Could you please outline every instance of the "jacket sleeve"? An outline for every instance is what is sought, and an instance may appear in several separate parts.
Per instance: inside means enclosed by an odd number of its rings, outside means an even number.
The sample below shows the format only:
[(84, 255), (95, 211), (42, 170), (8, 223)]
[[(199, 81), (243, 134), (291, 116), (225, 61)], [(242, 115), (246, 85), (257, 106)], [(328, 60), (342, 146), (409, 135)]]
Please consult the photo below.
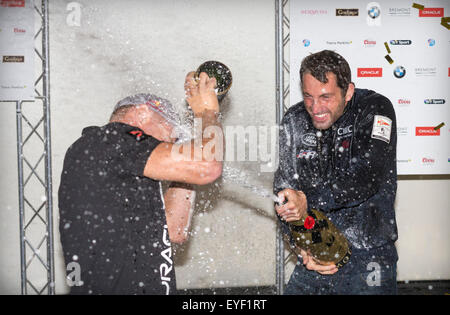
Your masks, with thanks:
[[(300, 190), (297, 172), (295, 149), (292, 119), (288, 118), (291, 116), (288, 111), (281, 122), (279, 133), (279, 161), (278, 167), (274, 175), (274, 180), (273, 191), (276, 196), (282, 190), (287, 188), (295, 190)], [(279, 216), (277, 215), (278, 220), (280, 224), (281, 231), (288, 236), (290, 245), (293, 246), (294, 242), (287, 223), (281, 220)]]
[(279, 133), (279, 164), (274, 176), (273, 192), (276, 194), (282, 190), (287, 188), (295, 190), (300, 190), (297, 172), (295, 147), (293, 136), (294, 136), (292, 122), (288, 113), (284, 117), (281, 123)]
[[(344, 207), (352, 207), (357, 206), (371, 197), (378, 191), (383, 181), (389, 180), (390, 176), (384, 176), (388, 172), (395, 172), (396, 147), (397, 141), (395, 112), (391, 103), (388, 99), (378, 94), (378, 97), (369, 99), (368, 104), (358, 118), (354, 127), (354, 133), (350, 147), (346, 149), (335, 147), (334, 161), (328, 171), (329, 177), (307, 193), (308, 203), (325, 211), (338, 209)], [(383, 116), (391, 120), (389, 138), (381, 137), (377, 131), (378, 123)]]

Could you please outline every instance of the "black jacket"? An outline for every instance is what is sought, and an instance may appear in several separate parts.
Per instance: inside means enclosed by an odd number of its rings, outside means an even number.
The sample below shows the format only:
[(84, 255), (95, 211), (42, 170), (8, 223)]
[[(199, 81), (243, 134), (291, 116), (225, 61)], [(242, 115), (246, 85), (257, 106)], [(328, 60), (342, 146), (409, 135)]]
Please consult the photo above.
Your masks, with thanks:
[(394, 208), (397, 183), (396, 158), (396, 118), (392, 104), (387, 98), (371, 90), (355, 89), (355, 94), (346, 107), (344, 113), (329, 129), (322, 131), (315, 129), (302, 101), (291, 107), (286, 113), (280, 127), (280, 157), (279, 166), (274, 179), (274, 192), (277, 193), (286, 188), (303, 191), (307, 195), (308, 206), (324, 211), (330, 219), (346, 236), (355, 250), (362, 249), (369, 249), (393, 243), (397, 238), (397, 229)]

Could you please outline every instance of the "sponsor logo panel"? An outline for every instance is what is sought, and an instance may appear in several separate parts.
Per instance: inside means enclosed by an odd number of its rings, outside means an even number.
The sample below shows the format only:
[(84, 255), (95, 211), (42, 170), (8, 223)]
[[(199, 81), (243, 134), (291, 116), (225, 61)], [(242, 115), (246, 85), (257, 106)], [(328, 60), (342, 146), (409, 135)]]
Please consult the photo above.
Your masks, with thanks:
[(382, 68), (358, 68), (357, 71), (357, 76), (360, 77), (382, 77)]
[(387, 15), (390, 16), (402, 16), (406, 17), (407, 16), (411, 16), (411, 8), (407, 7), (390, 7), (389, 9), (388, 7)]
[(395, 39), (397, 40), (391, 40), (388, 42), (392, 45), (410, 45), (412, 44), (412, 40), (400, 39), (402, 40)]
[(406, 69), (402, 66), (398, 66), (394, 69), (393, 73), (395, 77), (400, 79), (401, 78), (405, 77), (406, 73)]
[(359, 14), (359, 9), (354, 9), (356, 8), (351, 9), (347, 9), (337, 8), (336, 11), (336, 16), (358, 16)]
[(0, 7), (25, 7), (25, 0), (0, 0)]
[(23, 63), (24, 61), (24, 56), (3, 56), (2, 58), (2, 62), (5, 63)]
[(423, 10), (419, 10), (419, 17), (444, 17), (444, 8), (424, 8)]
[(439, 136), (440, 134), (440, 129), (436, 130), (435, 131), (434, 127), (430, 127), (426, 126), (428, 127), (416, 127), (416, 136)]
[(425, 99), (424, 102), (424, 104), (430, 105), (431, 104), (445, 104), (445, 99)]

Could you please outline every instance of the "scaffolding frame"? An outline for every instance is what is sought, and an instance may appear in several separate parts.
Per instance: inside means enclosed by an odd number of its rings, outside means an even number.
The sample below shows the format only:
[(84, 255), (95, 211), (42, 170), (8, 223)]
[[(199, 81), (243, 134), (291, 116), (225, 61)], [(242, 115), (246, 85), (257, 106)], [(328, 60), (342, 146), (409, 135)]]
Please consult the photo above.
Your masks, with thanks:
[[(21, 295), (26, 295), (30, 293), (39, 295), (44, 294), (55, 295), (53, 220), (52, 172), (51, 153), (50, 106), (49, 71), (49, 33), (48, 0), (32, 0), (30, 4), (34, 5), (35, 24), (39, 23), (34, 35), (34, 42), (35, 60), (41, 61), (34, 66), (41, 65), (34, 86), (35, 96), (34, 100), (6, 100), (1, 102), (16, 103), (17, 155), (18, 179), (18, 191), (20, 250)], [(33, 146), (33, 155), (37, 153), (38, 159), (34, 159), (26, 150), (30, 146), (33, 140), (43, 143), (41, 149), (36, 152), (37, 147)], [(35, 110), (38, 102), (42, 102), (42, 115), (36, 115)], [(36, 188), (42, 191), (40, 199), (36, 200)], [(39, 272), (33, 272), (33, 277), (29, 272), (29, 268), (38, 268)], [(45, 215), (41, 213), (45, 208)]]
[[(276, 63), (276, 120), (278, 127), (280, 124), (284, 114), (289, 107), (290, 79), (289, 75), (290, 71), (289, 58), (290, 29), (289, 12), (289, 0), (275, 0), (275, 25), (276, 29), (275, 33)], [(285, 258), (285, 253), (284, 240), (280, 222), (277, 223), (276, 240), (276, 291), (278, 295), (282, 295), (284, 292), (285, 280), (285, 268), (287, 261), (291, 258), (292, 252), (290, 252)]]

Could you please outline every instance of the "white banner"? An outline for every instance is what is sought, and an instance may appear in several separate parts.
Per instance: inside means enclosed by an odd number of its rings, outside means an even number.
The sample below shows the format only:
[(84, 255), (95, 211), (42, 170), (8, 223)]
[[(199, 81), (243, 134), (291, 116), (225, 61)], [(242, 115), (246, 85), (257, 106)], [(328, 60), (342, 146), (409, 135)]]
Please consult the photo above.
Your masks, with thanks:
[(34, 100), (34, 82), (35, 78), (34, 65), (34, 8), (32, 0), (0, 0), (0, 101), (30, 100)]
[(435, 0), (417, 1), (418, 5), (409, 0), (380, 0), (376, 2), (353, 0), (338, 1), (324, 0), (309, 1), (305, 0), (290, 0), (290, 102), (292, 106), (302, 100), (299, 84), (299, 70), (302, 59), (308, 55), (326, 49), (336, 51), (348, 61), (352, 70), (352, 80), (357, 87), (373, 90), (389, 98), (393, 104), (396, 112), (398, 141), (397, 154), (398, 175), (423, 174), (450, 174), (450, 112), (449, 108), (450, 94), (450, 30), (445, 26), (446, 16), (450, 16), (450, 0)]

